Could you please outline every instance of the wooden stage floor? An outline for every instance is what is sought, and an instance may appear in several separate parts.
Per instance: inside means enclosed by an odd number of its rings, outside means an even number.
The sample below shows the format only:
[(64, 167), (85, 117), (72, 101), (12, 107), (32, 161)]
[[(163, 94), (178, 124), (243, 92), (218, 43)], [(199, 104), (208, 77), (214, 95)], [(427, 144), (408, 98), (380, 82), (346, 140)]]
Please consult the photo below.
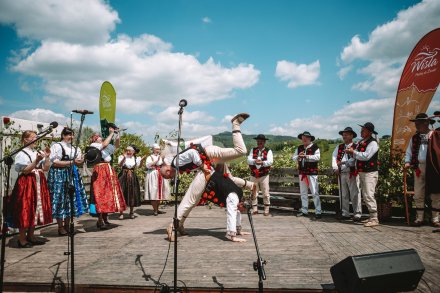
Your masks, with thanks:
[[(433, 227), (425, 226), (420, 228), (410, 227), (401, 222), (390, 222), (370, 229), (349, 221), (340, 222), (329, 216), (320, 220), (294, 217), (292, 212), (274, 211), (271, 217), (260, 215), (253, 217), (262, 257), (267, 261), (266, 270), (267, 278), (263, 286), (273, 292), (289, 291), (294, 292), (332, 292), (333, 284), (329, 268), (348, 256), (412, 248), (417, 250), (425, 266), (426, 270), (416, 292), (440, 292), (440, 234)], [(96, 219), (85, 214), (76, 222), (75, 251), (75, 279), (77, 292), (138, 292), (146, 288), (153, 289), (163, 268), (169, 246), (164, 228), (171, 222), (174, 207), (165, 207), (166, 214), (152, 216), (151, 206), (144, 205), (137, 209), (135, 219), (118, 220), (116, 214), (110, 216), (110, 220), (113, 224), (111, 229), (99, 231), (96, 227)], [(234, 243), (225, 239), (225, 210), (219, 208), (195, 207), (185, 225), (190, 235), (180, 238), (178, 245), (178, 273), (179, 287), (210, 290), (225, 291), (229, 289), (250, 288), (255, 292), (258, 287), (258, 276), (252, 265), (257, 258), (252, 236), (246, 236), (248, 243)], [(36, 230), (38, 234), (48, 240), (46, 244), (28, 249), (17, 249), (17, 236), (7, 238), (5, 273), (5, 292), (34, 291), (44, 292), (65, 286), (67, 281), (67, 257), (63, 254), (67, 249), (68, 237), (58, 237), (56, 224)], [(168, 261), (160, 282), (172, 286), (173, 276), (173, 246), (171, 245)], [(243, 227), (245, 231), (251, 231), (247, 215), (243, 213)]]

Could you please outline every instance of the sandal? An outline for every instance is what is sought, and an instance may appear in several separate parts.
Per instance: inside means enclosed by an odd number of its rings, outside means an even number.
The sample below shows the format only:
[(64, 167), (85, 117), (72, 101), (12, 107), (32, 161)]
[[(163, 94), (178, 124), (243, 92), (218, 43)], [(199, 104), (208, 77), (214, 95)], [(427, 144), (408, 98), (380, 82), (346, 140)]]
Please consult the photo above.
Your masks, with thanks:
[(44, 245), (45, 243), (45, 241), (40, 240), (36, 238), (32, 239), (31, 237), (26, 237), (26, 240), (33, 245)]
[(118, 218), (119, 220), (123, 220), (124, 219), (124, 215), (122, 214), (120, 214)]
[(133, 213), (130, 213), (129, 216), (130, 219), (134, 219), (135, 217)]
[(18, 240), (17, 243), (18, 244), (18, 248), (31, 248), (34, 246), (29, 242), (24, 243), (26, 244), (21, 244), (20, 240)]
[(104, 222), (97, 221), (97, 228), (101, 230), (105, 230), (109, 228), (107, 227), (106, 227)]

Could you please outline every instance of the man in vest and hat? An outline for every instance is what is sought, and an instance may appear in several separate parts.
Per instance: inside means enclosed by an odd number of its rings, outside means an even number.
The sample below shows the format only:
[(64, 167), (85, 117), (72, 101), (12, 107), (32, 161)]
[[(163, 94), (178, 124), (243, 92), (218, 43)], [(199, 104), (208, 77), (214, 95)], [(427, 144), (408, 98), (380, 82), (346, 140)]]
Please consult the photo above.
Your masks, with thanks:
[(332, 167), (339, 180), (340, 197), (342, 214), (341, 215), (341, 219), (350, 219), (349, 204), (351, 199), (353, 210), (353, 221), (360, 221), (361, 217), (361, 200), (359, 188), (359, 179), (355, 173), (355, 160), (351, 154), (346, 153), (346, 150), (353, 147), (353, 138), (357, 137), (357, 133), (353, 131), (351, 127), (346, 127), (345, 129), (339, 132), (344, 142), (335, 147), (332, 156)]
[[(427, 177), (426, 166), (427, 168), (427, 162), (428, 146), (432, 136), (433, 132), (430, 128), (430, 125), (434, 124), (435, 120), (428, 117), (428, 115), (424, 113), (420, 113), (416, 115), (415, 119), (411, 119), (410, 121), (415, 123), (416, 131), (409, 142), (406, 152), (405, 159), (405, 168), (412, 168), (414, 171), (414, 200), (417, 212), (416, 219), (413, 223), (414, 226), (422, 226), (424, 219), (424, 213), (426, 189), (425, 188)], [(440, 209), (440, 193), (436, 194), (430, 194), (432, 202), (432, 221), (434, 226), (440, 227), (440, 225), (438, 217)]]
[(247, 161), (251, 171), (251, 181), (255, 183), (257, 187), (257, 191), (255, 194), (255, 198), (252, 198), (252, 202), (253, 214), (258, 214), (258, 198), (257, 200), (258, 191), (261, 190), (263, 195), (264, 211), (264, 216), (269, 216), (270, 199), (269, 188), (269, 172), (271, 167), (273, 163), (273, 154), (271, 150), (265, 147), (265, 144), (268, 139), (262, 133), (253, 138), (257, 141), (257, 147), (252, 148), (248, 156)]
[[(179, 223), (177, 229), (181, 235), (186, 235), (184, 228), (184, 223), (190, 212), (199, 202), (206, 185), (206, 176), (212, 173), (211, 163), (227, 162), (246, 155), (247, 150), (242, 137), (240, 126), (250, 115), (246, 113), (240, 113), (231, 118), (232, 128), (232, 132), (233, 148), (222, 148), (217, 146), (211, 145), (204, 148), (199, 144), (193, 145), (179, 153), (179, 172), (184, 173), (197, 172), (178, 207), (177, 214), (177, 219)], [(171, 164), (163, 164), (160, 171), (162, 176), (166, 179), (174, 178), (176, 170), (176, 156), (172, 159)], [(252, 182), (237, 178), (231, 178), (238, 186), (250, 189), (255, 185)], [(167, 228), (168, 240), (173, 242), (173, 222)]]
[(355, 146), (346, 149), (346, 153), (352, 156), (356, 160), (355, 163), (357, 173), (359, 177), (361, 192), (369, 212), (369, 219), (364, 221), (364, 227), (373, 227), (379, 225), (377, 210), (377, 205), (375, 197), (375, 191), (378, 180), (378, 156), (379, 146), (376, 139), (372, 137), (373, 134), (377, 135), (374, 125), (370, 122), (368, 122), (363, 125), (359, 125), (361, 128), (361, 134), (362, 140)]
[(321, 219), (321, 205), (319, 193), (318, 178), (318, 163), (320, 159), (320, 151), (318, 146), (312, 142), (316, 139), (307, 131), (305, 131), (297, 136), (302, 141), (302, 145), (298, 146), (292, 158), (295, 161), (297, 161), (298, 165), (300, 179), (299, 183), (300, 189), (302, 206), (301, 211), (296, 215), (299, 217), (308, 215), (308, 189), (312, 193), (315, 207), (315, 219)]

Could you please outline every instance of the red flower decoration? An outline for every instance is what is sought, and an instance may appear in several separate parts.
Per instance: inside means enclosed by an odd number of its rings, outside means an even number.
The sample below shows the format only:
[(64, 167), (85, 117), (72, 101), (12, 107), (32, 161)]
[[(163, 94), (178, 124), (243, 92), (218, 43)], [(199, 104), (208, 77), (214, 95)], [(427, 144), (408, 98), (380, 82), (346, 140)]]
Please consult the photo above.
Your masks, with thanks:
[(210, 193), (208, 193), (212, 196), (216, 194), (215, 193), (214, 191), (210, 191)]
[(358, 166), (362, 166), (362, 163), (360, 162), (358, 162)]
[(378, 160), (377, 165), (380, 165), (380, 162)]
[(211, 200), (212, 198), (211, 194), (210, 196), (209, 194), (208, 199)]
[(372, 162), (371, 161), (370, 166), (374, 166), (374, 163)]
[(220, 203), (219, 205), (220, 207), (224, 207), (225, 206), (224, 203)]
[(205, 199), (209, 196), (208, 195), (205, 191), (203, 194), (203, 198)]
[(213, 201), (215, 203), (217, 203), (219, 201), (218, 198), (214, 198)]
[(362, 151), (362, 152), (366, 150), (363, 148), (361, 148), (360, 151)]
[(197, 149), (197, 147), (196, 146), (192, 146), (192, 149)]
[(363, 169), (358, 169), (359, 172), (363, 172)]
[(192, 171), (190, 169), (186, 169), (186, 173), (188, 174)]
[(224, 178), (230, 177), (229, 176), (229, 174), (227, 173), (225, 173), (223, 174)]

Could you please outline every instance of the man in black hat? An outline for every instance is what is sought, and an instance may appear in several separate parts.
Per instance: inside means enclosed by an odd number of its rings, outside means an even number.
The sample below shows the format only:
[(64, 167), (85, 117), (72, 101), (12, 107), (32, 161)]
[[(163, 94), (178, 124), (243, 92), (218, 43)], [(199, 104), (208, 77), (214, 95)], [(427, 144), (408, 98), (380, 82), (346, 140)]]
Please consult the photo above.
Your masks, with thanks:
[(297, 136), (302, 140), (302, 145), (298, 146), (292, 158), (293, 160), (298, 162), (298, 166), (300, 178), (300, 189), (302, 206), (301, 211), (296, 215), (299, 217), (308, 215), (308, 192), (309, 188), (313, 197), (315, 208), (315, 218), (320, 219), (321, 217), (321, 206), (319, 194), (318, 177), (318, 163), (320, 159), (320, 151), (318, 146), (312, 142), (316, 139), (307, 130)]
[(369, 219), (363, 222), (365, 227), (373, 227), (379, 225), (379, 222), (377, 212), (377, 204), (374, 196), (378, 178), (378, 156), (379, 146), (375, 138), (372, 137), (373, 134), (377, 135), (374, 125), (370, 122), (368, 122), (363, 125), (359, 125), (361, 128), (361, 134), (362, 140), (354, 147), (346, 148), (346, 153), (353, 156), (356, 161), (355, 162), (356, 170), (359, 177), (361, 192), (369, 212)]
[[(405, 159), (405, 168), (410, 168), (414, 169), (414, 200), (417, 212), (416, 219), (413, 223), (414, 226), (422, 226), (424, 219), (425, 193), (426, 175), (426, 166), (428, 149), (428, 145), (432, 135), (433, 130), (430, 130), (430, 125), (435, 123), (434, 119), (429, 118), (427, 114), (423, 113), (418, 113), (414, 119), (409, 120), (415, 123), (416, 131), (409, 142), (406, 152)], [(432, 216), (433, 226), (440, 227), (438, 217), (440, 209), (438, 205), (440, 198), (440, 194), (431, 194), (432, 204)]]
[(351, 154), (346, 153), (346, 149), (353, 147), (353, 138), (357, 138), (357, 134), (353, 131), (351, 127), (346, 127), (345, 129), (339, 132), (344, 142), (335, 147), (332, 156), (332, 168), (339, 178), (339, 183), (341, 207), (342, 214), (341, 219), (350, 219), (349, 204), (351, 199), (353, 210), (353, 221), (360, 221), (361, 215), (361, 201), (359, 189), (359, 179), (355, 174), (355, 160)]
[(269, 188), (269, 172), (271, 167), (273, 163), (273, 154), (271, 150), (265, 147), (265, 144), (268, 139), (262, 133), (253, 138), (257, 141), (257, 147), (252, 148), (248, 156), (247, 161), (251, 171), (251, 181), (255, 183), (257, 187), (257, 191), (255, 194), (255, 198), (252, 198), (253, 214), (258, 214), (258, 202), (257, 195), (259, 190), (261, 189), (263, 195), (264, 209), (264, 215), (269, 216), (270, 199)]

